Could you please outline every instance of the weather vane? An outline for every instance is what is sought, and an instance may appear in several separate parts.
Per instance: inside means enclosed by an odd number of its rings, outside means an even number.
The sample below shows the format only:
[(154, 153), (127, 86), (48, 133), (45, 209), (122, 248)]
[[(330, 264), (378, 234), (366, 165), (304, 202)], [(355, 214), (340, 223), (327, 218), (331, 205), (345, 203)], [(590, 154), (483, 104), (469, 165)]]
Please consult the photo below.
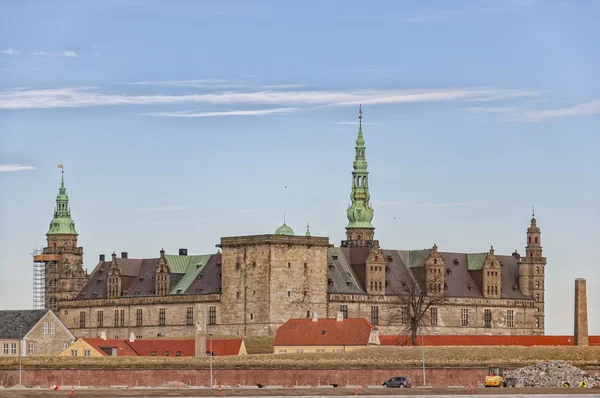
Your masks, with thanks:
[(362, 110), (362, 106), (360, 103), (359, 108), (359, 122), (361, 126), (362, 124), (362, 116), (363, 118), (362, 114), (363, 114)]

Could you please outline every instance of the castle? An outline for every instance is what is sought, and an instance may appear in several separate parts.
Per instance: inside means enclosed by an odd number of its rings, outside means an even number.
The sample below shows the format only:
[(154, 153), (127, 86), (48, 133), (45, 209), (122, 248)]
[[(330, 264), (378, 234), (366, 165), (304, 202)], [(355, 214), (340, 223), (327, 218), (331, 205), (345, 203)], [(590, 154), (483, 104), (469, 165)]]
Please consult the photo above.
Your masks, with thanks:
[(341, 312), (344, 317), (362, 317), (379, 326), (380, 334), (400, 334), (406, 329), (406, 319), (391, 316), (398, 310), (406, 283), (421, 275), (427, 275), (427, 295), (444, 296), (444, 303), (428, 308), (426, 334), (544, 335), (544, 284), (546, 260), (542, 253), (540, 229), (533, 217), (526, 233), (526, 254), (499, 255), (492, 250), (475, 253), (441, 252), (436, 245), (426, 250), (385, 250), (375, 238), (361, 112), (352, 175), (351, 204), (347, 211), (346, 239), (337, 248), (325, 237), (312, 236), (307, 228), (305, 235), (298, 235), (285, 223), (272, 234), (245, 236), (222, 237), (215, 254), (190, 255), (182, 248), (177, 255), (160, 251), (158, 258), (132, 259), (125, 252), (107, 259), (103, 254), (89, 276), (83, 269), (83, 249), (77, 246), (77, 233), (71, 216), (63, 177), (47, 238), (47, 247), (35, 259), (46, 264), (46, 306), (55, 310), (64, 324), (78, 337), (98, 337), (104, 332), (110, 338), (125, 338), (133, 334), (138, 338), (193, 336), (199, 323), (205, 325), (205, 332), (215, 335), (274, 335), (278, 326), (292, 318), (304, 318), (316, 313), (320, 317), (334, 317)]

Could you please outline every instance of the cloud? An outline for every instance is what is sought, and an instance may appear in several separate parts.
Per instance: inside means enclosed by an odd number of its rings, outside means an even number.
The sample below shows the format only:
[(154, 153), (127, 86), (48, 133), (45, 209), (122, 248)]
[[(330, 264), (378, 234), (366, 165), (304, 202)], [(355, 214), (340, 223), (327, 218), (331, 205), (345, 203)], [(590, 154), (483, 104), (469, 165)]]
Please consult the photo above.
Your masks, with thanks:
[(185, 210), (189, 209), (187, 207), (171, 206), (166, 206), (164, 207), (144, 208), (133, 209), (133, 211), (174, 211)]
[(346, 106), (411, 103), (476, 100), (477, 101), (487, 101), (491, 98), (517, 98), (537, 95), (537, 93), (514, 90), (506, 90), (493, 88), (408, 90), (327, 91), (300, 90), (290, 91), (213, 92), (198, 94), (172, 95), (136, 95), (101, 91), (94, 87), (77, 87), (75, 88), (45, 89), (22, 89), (0, 90), (0, 109), (39, 109), (129, 105), (148, 105), (198, 103), (215, 105), (238, 104), (260, 104), (277, 105), (284, 104), (297, 105)]
[(600, 99), (597, 99), (584, 103), (568, 107), (551, 109), (534, 110), (524, 111), (522, 115), (517, 120), (529, 122), (534, 122), (559, 119), (560, 118), (576, 116), (583, 116), (596, 115), (600, 114)]
[(14, 50), (10, 48), (2, 50), (0, 50), (0, 55), (20, 55), (20, 53), (18, 50)]
[(13, 172), (25, 170), (32, 170), (36, 169), (36, 168), (32, 166), (20, 165), (12, 164), (14, 165), (5, 164), (7, 165), (0, 164), (0, 172)]
[(440, 208), (457, 207), (472, 206), (476, 203), (468, 202), (437, 202), (431, 203), (408, 201), (383, 201), (373, 200), (373, 205), (381, 207), (419, 207)]
[[(347, 122), (332, 122), (328, 124), (339, 125), (359, 125), (359, 122), (349, 121)], [(362, 125), (376, 125), (380, 123), (371, 123), (363, 122)]]
[(195, 80), (177, 80), (155, 81), (140, 81), (126, 84), (147, 86), (170, 87), (208, 88), (217, 89), (231, 89), (235, 88), (239, 89), (246, 88), (253, 88), (263, 90), (269, 90), (292, 89), (306, 87), (306, 84), (284, 84), (262, 85), (245, 82), (234, 82), (223, 79), (199, 79)]
[(503, 121), (514, 122), (540, 122), (559, 119), (567, 117), (595, 115), (600, 114), (600, 99), (567, 107), (550, 109), (522, 109), (515, 107), (469, 107), (462, 110), (474, 113), (482, 113), (497, 114), (501, 115)]
[(78, 57), (78, 55), (75, 51), (67, 50), (66, 51), (62, 51), (50, 53), (45, 51), (41, 51), (31, 52), (30, 55), (35, 56), (48, 56), (69, 57)]
[(256, 211), (253, 209), (240, 209), (240, 212), (243, 213), (251, 213)]
[(448, 19), (451, 16), (447, 15), (433, 15), (429, 16), (425, 16), (415, 17), (404, 18), (400, 19), (400, 21), (408, 23), (417, 23), (434, 22)]
[(194, 118), (199, 117), (207, 117), (230, 116), (257, 116), (290, 112), (298, 110), (298, 108), (274, 108), (276, 109), (253, 110), (235, 110), (225, 111), (203, 112), (184, 111), (178, 112), (156, 112), (142, 113), (141, 115), (149, 116), (166, 117)]

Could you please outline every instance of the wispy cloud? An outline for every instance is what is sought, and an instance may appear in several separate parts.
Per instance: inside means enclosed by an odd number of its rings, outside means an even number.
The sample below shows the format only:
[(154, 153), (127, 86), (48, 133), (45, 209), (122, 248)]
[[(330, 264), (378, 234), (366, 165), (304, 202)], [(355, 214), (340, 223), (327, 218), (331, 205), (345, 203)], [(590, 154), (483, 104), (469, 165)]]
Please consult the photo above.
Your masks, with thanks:
[(177, 80), (155, 81), (140, 81), (126, 84), (163, 87), (177, 87), (200, 88), (223, 89), (234, 89), (253, 88), (263, 90), (271, 90), (292, 89), (306, 87), (306, 84), (272, 84), (266, 85), (255, 83), (240, 81), (232, 81), (224, 79), (199, 79), (195, 80)]
[(18, 50), (14, 50), (11, 48), (7, 48), (9, 49), (0, 50), (0, 55), (20, 55), (20, 53)]
[(419, 16), (415, 17), (401, 18), (400, 21), (408, 23), (420, 23), (433, 22), (440, 21), (448, 19), (451, 15), (431, 15), (429, 16)]
[(298, 108), (277, 108), (273, 109), (249, 110), (234, 110), (224, 111), (202, 112), (189, 111), (169, 112), (155, 112), (141, 113), (141, 115), (159, 117), (172, 117), (187, 118), (208, 117), (231, 116), (258, 116), (274, 114), (286, 113), (298, 110)]
[[(328, 124), (337, 125), (359, 125), (359, 122), (351, 121), (347, 121), (349, 122), (332, 122)], [(362, 125), (376, 125), (380, 123), (363, 122)]]
[(600, 99), (599, 99), (567, 107), (548, 109), (529, 109), (514, 107), (473, 107), (462, 109), (465, 111), (475, 113), (482, 113), (497, 114), (501, 116), (502, 121), (511, 122), (538, 122), (549, 121), (567, 117), (584, 116), (596, 115), (600, 114)]
[(240, 209), (240, 212), (243, 213), (251, 213), (255, 212), (255, 209)]
[(140, 208), (134, 209), (132, 210), (134, 211), (176, 211), (185, 210), (189, 209), (187, 207), (173, 206), (166, 206), (164, 207)]
[(537, 95), (537, 93), (517, 90), (508, 90), (492, 88), (407, 90), (326, 91), (302, 90), (231, 92), (214, 92), (198, 94), (172, 95), (136, 95), (102, 91), (93, 87), (79, 87), (75, 88), (47, 89), (22, 89), (0, 90), (0, 109), (36, 109), (90, 107), (95, 106), (179, 104), (190, 103), (199, 103), (215, 105), (242, 104), (295, 105), (347, 106), (412, 103), (431, 102), (464, 101), (468, 100), (481, 101), (488, 101), (492, 98), (518, 98)]
[(49, 56), (66, 57), (70, 58), (74, 57), (78, 57), (78, 54), (74, 51), (70, 50), (67, 50), (63, 51), (53, 52), (39, 51), (31, 52), (30, 55), (35, 56)]
[(387, 207), (423, 207), (440, 208), (457, 207), (472, 206), (476, 204), (472, 202), (425, 202), (403, 201), (380, 201), (374, 200), (373, 203), (374, 206)]
[(14, 164), (0, 164), (0, 172), (13, 172), (27, 170), (33, 170), (37, 168), (30, 166)]

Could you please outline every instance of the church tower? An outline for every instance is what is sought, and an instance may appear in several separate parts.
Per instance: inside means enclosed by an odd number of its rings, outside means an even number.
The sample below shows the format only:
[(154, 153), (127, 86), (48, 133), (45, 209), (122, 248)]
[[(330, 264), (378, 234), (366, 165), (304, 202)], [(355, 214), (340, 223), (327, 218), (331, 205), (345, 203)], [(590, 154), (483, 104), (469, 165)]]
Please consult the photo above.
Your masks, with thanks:
[(47, 233), (47, 245), (43, 250), (43, 254), (36, 256), (34, 261), (45, 262), (45, 307), (54, 310), (58, 309), (59, 301), (72, 299), (78, 294), (87, 282), (88, 276), (83, 269), (83, 248), (77, 246), (78, 234), (75, 229), (75, 224), (71, 217), (69, 201), (64, 182), (64, 168), (59, 165), (62, 170), (62, 177), (53, 217)]
[(375, 227), (371, 223), (373, 216), (373, 210), (370, 204), (370, 198), (368, 178), (367, 163), (365, 155), (365, 141), (363, 137), (362, 126), (362, 106), (359, 111), (359, 129), (355, 149), (355, 159), (353, 163), (351, 199), (351, 204), (347, 211), (347, 215), (349, 223), (346, 227), (346, 241), (342, 242), (342, 246), (356, 247), (359, 246), (371, 246), (373, 243)]
[(544, 329), (545, 307), (545, 274), (546, 258), (543, 256), (541, 242), (541, 231), (537, 224), (535, 217), (535, 213), (533, 213), (530, 225), (527, 230), (527, 238), (526, 253), (525, 257), (520, 258), (519, 275), (519, 284), (522, 292), (534, 298), (536, 311), (535, 316), (534, 327), (539, 334), (543, 334)]

